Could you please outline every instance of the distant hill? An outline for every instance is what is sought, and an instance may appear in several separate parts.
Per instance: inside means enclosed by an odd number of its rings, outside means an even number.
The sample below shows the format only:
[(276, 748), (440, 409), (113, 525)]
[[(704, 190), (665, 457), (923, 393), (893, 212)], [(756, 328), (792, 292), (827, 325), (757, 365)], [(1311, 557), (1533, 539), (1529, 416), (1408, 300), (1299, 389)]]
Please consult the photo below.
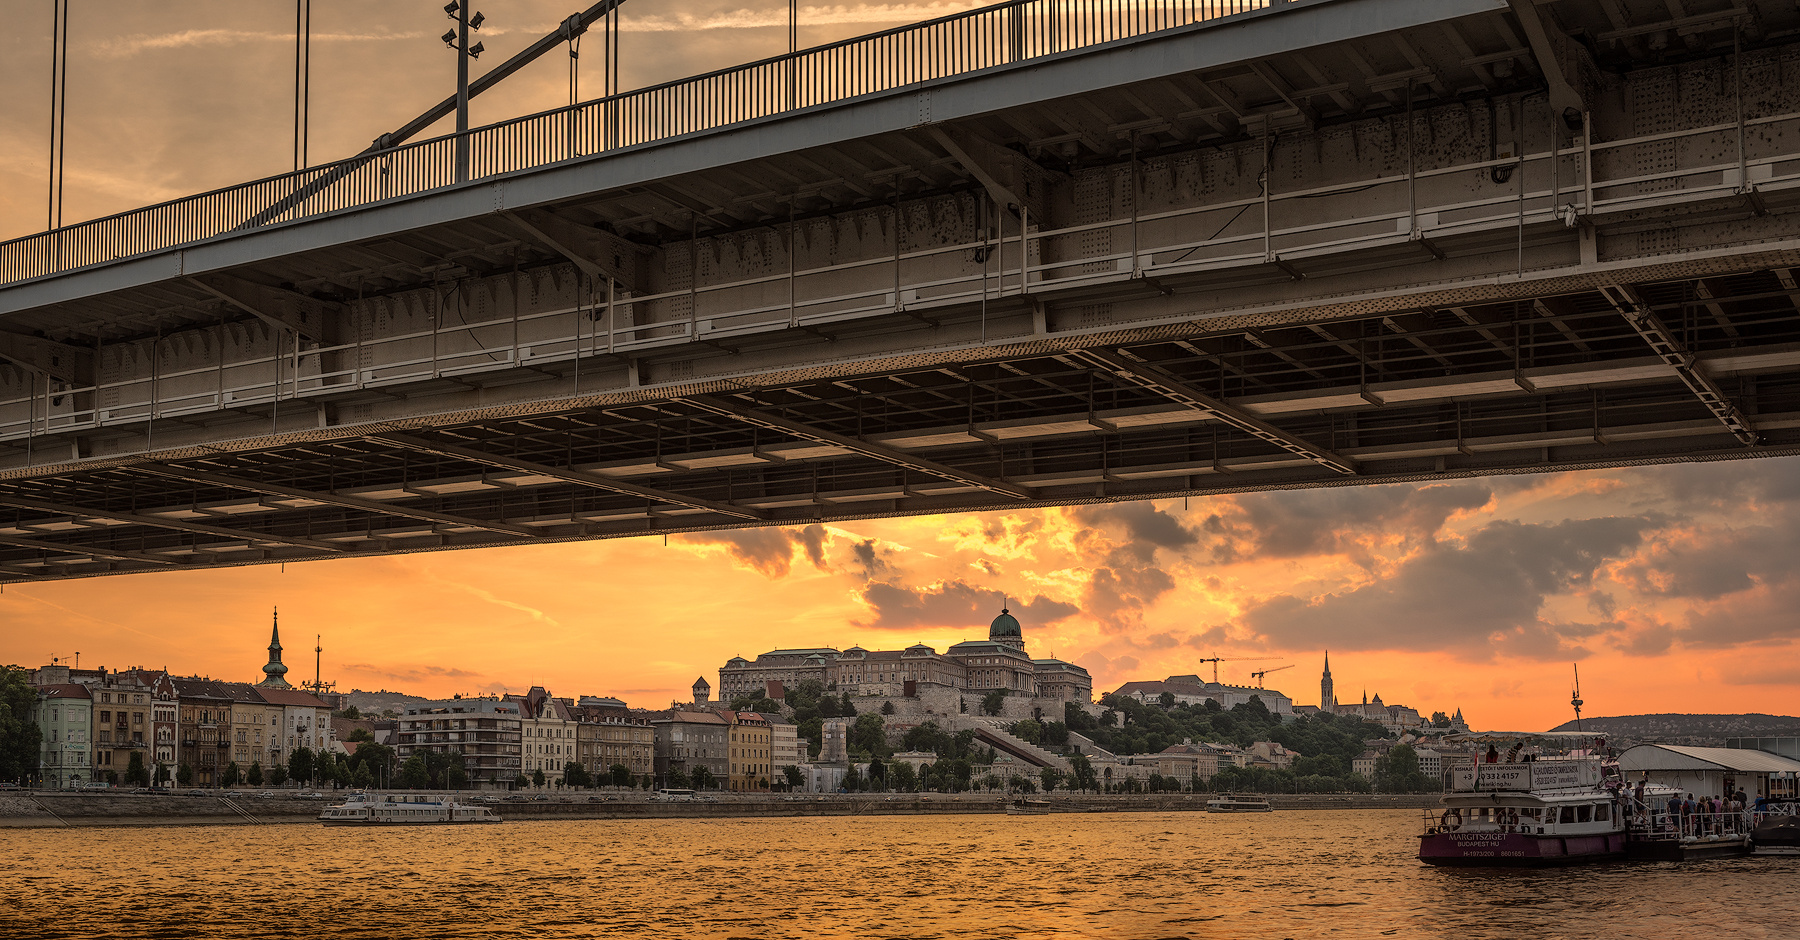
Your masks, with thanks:
[(366, 717), (379, 718), (384, 711), (393, 711), (396, 715), (404, 714), (405, 705), (434, 700), (429, 698), (385, 690), (371, 691), (353, 690), (344, 694), (344, 703), (346, 707), (353, 706)]
[[(1722, 746), (1727, 738), (1745, 736), (1800, 736), (1800, 717), (1759, 714), (1647, 714), (1625, 716), (1582, 718), (1580, 730), (1604, 734), (1616, 745), (1655, 743), (1701, 746)], [(1577, 723), (1570, 721), (1551, 729), (1555, 731), (1575, 731)]]

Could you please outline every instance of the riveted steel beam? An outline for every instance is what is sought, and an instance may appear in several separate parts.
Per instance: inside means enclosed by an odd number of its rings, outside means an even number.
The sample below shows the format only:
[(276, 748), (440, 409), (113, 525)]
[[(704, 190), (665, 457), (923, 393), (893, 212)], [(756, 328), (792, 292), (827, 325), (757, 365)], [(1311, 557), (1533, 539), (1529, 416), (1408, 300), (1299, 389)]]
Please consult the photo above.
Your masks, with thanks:
[(542, 534), (529, 527), (479, 519), (340, 494), (320, 492), (269, 482), (163, 464), (139, 464), (130, 468), (135, 471), (157, 476), (282, 497), (306, 500), (328, 505), (460, 527), (475, 528), (536, 539)]
[(1698, 367), (1696, 358), (1651, 308), (1635, 288), (1629, 285), (1602, 285), (1600, 292), (1638, 333), (1658, 356), (1669, 366), (1702, 404), (1745, 446), (1755, 446), (1760, 436), (1753, 423), (1711, 377)]
[(812, 427), (803, 423), (709, 396), (701, 395), (677, 399), (709, 413), (731, 418), (744, 423), (821, 444), (838, 447), (863, 456), (897, 466), (914, 470), (1016, 499), (1031, 499), (1036, 495), (1030, 487), (958, 469), (886, 446)]
[(267, 286), (224, 274), (205, 274), (186, 277), (190, 284), (278, 329), (290, 331), (308, 340), (328, 343), (326, 324), (327, 315), (341, 309), (341, 305), (312, 298), (296, 292)]
[(51, 552), (91, 556), (113, 560), (132, 561), (162, 566), (172, 566), (181, 564), (176, 559), (143, 553), (99, 547), (0, 535), (0, 544)]
[(1296, 455), (1303, 457), (1341, 474), (1354, 475), (1360, 471), (1354, 461), (1279, 428), (1251, 414), (1203, 393), (1163, 370), (1146, 362), (1131, 359), (1112, 350), (1084, 349), (1069, 352), (1069, 356), (1215, 419)]
[(104, 519), (131, 525), (161, 528), (236, 540), (244, 540), (304, 548), (316, 551), (336, 553), (346, 551), (343, 547), (326, 542), (297, 537), (271, 534), (251, 530), (197, 523), (185, 520), (90, 508), (8, 494), (0, 494), (0, 505), (77, 517)]
[(521, 459), (494, 454), (471, 447), (441, 442), (399, 433), (382, 433), (368, 436), (368, 440), (394, 444), (411, 450), (547, 477), (590, 488), (704, 510), (739, 519), (759, 520), (767, 517), (762, 511), (639, 485), (576, 469), (560, 468)]

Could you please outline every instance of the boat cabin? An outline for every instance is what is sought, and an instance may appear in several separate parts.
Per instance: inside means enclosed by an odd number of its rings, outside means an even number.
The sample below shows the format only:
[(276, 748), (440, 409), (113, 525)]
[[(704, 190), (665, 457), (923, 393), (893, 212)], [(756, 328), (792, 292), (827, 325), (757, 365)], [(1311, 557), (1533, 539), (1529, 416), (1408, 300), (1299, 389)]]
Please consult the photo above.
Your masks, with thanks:
[(1489, 793), (1446, 796), (1434, 829), (1445, 832), (1487, 832), (1566, 836), (1595, 835), (1619, 831), (1622, 827), (1617, 808), (1609, 797), (1592, 793), (1556, 794), (1512, 793)]

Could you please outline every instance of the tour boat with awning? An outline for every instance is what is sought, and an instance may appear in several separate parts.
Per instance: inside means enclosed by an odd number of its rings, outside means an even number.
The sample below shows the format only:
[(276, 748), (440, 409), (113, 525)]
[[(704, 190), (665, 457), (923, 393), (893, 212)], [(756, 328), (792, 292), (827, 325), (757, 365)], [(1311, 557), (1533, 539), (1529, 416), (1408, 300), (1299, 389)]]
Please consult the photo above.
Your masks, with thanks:
[[(1565, 756), (1551, 757), (1523, 754), (1523, 739), (1558, 735), (1501, 736), (1489, 735), (1452, 736), (1489, 745), (1486, 761), (1454, 771), (1438, 812), (1428, 816), (1417, 857), (1432, 865), (1489, 866), (1529, 866), (1575, 864), (1625, 856), (1628, 821), (1619, 794), (1621, 786), (1616, 764), (1595, 753), (1578, 749)], [(1498, 743), (1510, 737), (1507, 759), (1499, 758)]]
[(438, 825), (480, 823), (499, 823), (503, 819), (486, 807), (459, 803), (453, 797), (406, 794), (374, 794), (357, 792), (343, 802), (325, 808), (317, 819), (326, 826)]

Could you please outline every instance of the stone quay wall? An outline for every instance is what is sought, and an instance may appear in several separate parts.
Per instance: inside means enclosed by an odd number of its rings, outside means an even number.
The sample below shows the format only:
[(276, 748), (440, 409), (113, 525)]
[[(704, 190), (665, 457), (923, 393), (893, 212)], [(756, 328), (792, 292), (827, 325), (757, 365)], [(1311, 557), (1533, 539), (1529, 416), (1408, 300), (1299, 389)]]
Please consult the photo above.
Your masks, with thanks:
[[(547, 801), (505, 802), (490, 805), (503, 819), (517, 820), (983, 814), (1004, 812), (1006, 801), (1000, 794), (972, 793), (952, 795), (879, 794), (740, 797), (724, 794), (701, 800), (661, 802), (634, 795), (590, 803), (586, 796), (562, 797)], [(0, 795), (0, 828), (301, 823), (313, 822), (323, 807), (342, 799), (343, 793), (309, 798), (286, 794), (261, 799), (246, 793), (212, 796), (48, 792)], [(1049, 802), (1056, 812), (1203, 812), (1210, 794), (1099, 795), (1059, 793), (1032, 798)], [(1411, 809), (1437, 806), (1437, 795), (1269, 795), (1268, 799), (1278, 811), (1322, 810)]]

